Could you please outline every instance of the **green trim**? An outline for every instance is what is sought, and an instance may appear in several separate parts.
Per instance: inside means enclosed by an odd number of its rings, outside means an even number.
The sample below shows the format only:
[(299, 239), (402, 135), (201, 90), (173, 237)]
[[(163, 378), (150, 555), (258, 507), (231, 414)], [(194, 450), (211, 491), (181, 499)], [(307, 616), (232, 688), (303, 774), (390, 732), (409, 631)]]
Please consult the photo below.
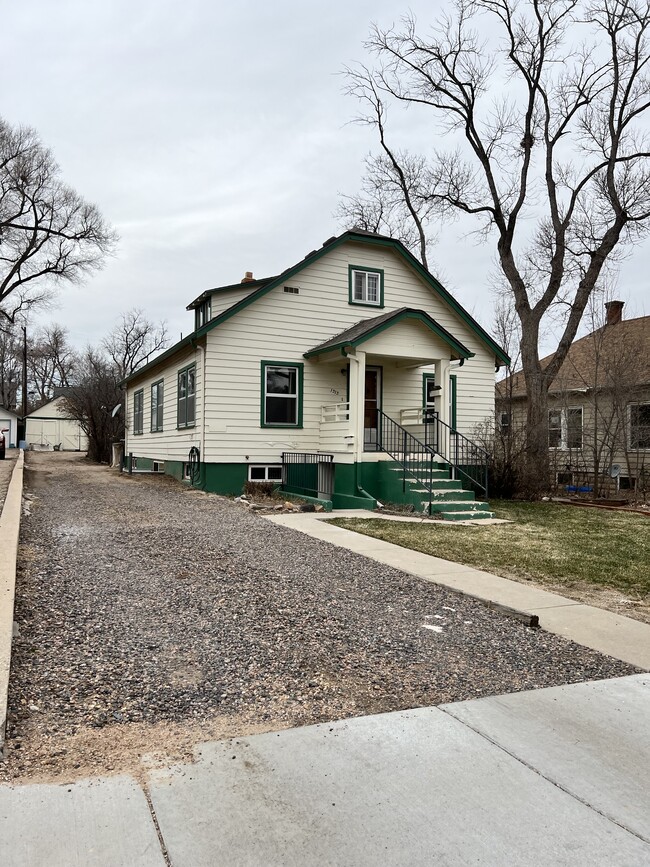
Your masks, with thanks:
[[(194, 428), (196, 425), (196, 361), (194, 361), (189, 363), (177, 370), (177, 423), (176, 430), (186, 430)], [(181, 424), (179, 421), (180, 409), (180, 375), (194, 368), (195, 376), (194, 407), (194, 420), (190, 423)], [(186, 405), (187, 407), (187, 393), (185, 394)]]
[[(304, 368), (304, 363), (292, 361), (289, 362), (285, 361), (264, 360), (260, 361), (261, 369), (260, 413), (260, 428), (284, 428), (301, 429), (303, 425)], [(266, 373), (266, 366), (283, 367), (293, 367), (298, 369), (298, 394), (297, 423), (293, 424), (274, 424), (265, 422)]]
[[(443, 299), (460, 317), (468, 326), (494, 353), (497, 359), (506, 366), (510, 366), (510, 358), (505, 352), (450, 294), (399, 241), (389, 238), (367, 236), (350, 230), (345, 232), (334, 240), (315, 251), (277, 277), (272, 278), (255, 291), (214, 318), (208, 323), (126, 378), (121, 384), (126, 384), (138, 377), (183, 348), (197, 340), (271, 291), (288, 280), (303, 269), (313, 264), (326, 254), (347, 242), (351, 242), (393, 249), (412, 267), (431, 289)], [(225, 288), (237, 288), (238, 284)]]
[[(144, 431), (144, 387), (135, 391), (133, 397), (133, 436), (143, 435)], [(140, 412), (140, 420), (141, 426), (139, 430), (135, 429), (136, 410), (135, 405), (136, 398), (140, 395), (142, 396), (142, 402)]]
[(303, 357), (308, 359), (321, 354), (331, 352), (344, 347), (356, 347), (386, 330), (404, 319), (412, 318), (421, 321), (446, 343), (462, 358), (471, 358), (475, 355), (434, 320), (425, 311), (407, 310), (396, 314), (354, 340), (349, 340), (315, 349), (303, 354)]
[[(384, 269), (374, 268), (349, 264), (348, 267), (348, 303), (352, 305), (369, 307), (377, 309), (384, 309)], [(380, 278), (379, 283), (379, 299), (378, 303), (374, 303), (366, 301), (360, 301), (353, 298), (353, 271), (379, 274)]]
[(457, 374), (450, 374), (450, 425), (453, 430), (456, 430), (457, 426)]
[[(163, 377), (150, 384), (150, 433), (162, 432), (164, 429), (164, 377)], [(163, 408), (162, 417), (163, 415), (161, 427), (153, 427), (153, 401), (152, 399), (153, 389), (161, 385), (162, 383), (162, 401), (157, 400), (156, 409), (157, 416), (161, 407)], [(156, 424), (158, 423), (158, 419), (156, 417)]]
[(423, 409), (427, 407), (427, 384), (428, 380), (433, 380), (435, 385), (435, 373), (429, 372), (423, 372), (422, 377), (422, 405)]

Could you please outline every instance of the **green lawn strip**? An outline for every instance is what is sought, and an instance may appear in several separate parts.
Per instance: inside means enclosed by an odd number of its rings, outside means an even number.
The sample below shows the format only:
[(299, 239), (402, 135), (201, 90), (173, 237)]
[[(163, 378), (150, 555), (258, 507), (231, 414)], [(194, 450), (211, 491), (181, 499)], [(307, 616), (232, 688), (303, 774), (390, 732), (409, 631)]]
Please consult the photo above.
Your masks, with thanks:
[(640, 515), (551, 504), (496, 501), (490, 505), (496, 517), (515, 522), (511, 524), (466, 527), (438, 522), (402, 522), (373, 519), (338, 518), (330, 521), (335, 525), (442, 558), (504, 575), (576, 586), (581, 582), (617, 589), (643, 597), (650, 593), (650, 519)]

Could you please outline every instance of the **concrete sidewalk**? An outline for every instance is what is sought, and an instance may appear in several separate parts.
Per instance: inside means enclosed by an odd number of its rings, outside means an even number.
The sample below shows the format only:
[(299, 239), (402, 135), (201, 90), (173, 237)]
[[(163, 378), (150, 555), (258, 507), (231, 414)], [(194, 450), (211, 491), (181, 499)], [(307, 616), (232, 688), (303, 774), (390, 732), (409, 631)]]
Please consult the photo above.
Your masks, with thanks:
[[(542, 628), (605, 654), (622, 660), (644, 670), (650, 670), (650, 625), (602, 609), (587, 605), (537, 587), (504, 578), (467, 566), (408, 549), (388, 542), (331, 525), (326, 521), (334, 514), (290, 513), (266, 516), (268, 520), (352, 551), (425, 580), (433, 582), (482, 600), (509, 607), (530, 614), (537, 614)], [(363, 510), (336, 511), (336, 517), (377, 518), (377, 513)], [(387, 518), (389, 520), (422, 521), (417, 518)]]
[(318, 725), (203, 745), (196, 762), (153, 772), (140, 784), (129, 776), (57, 785), (0, 786), (0, 863), (18, 867), (211, 867), (275, 867), (433, 865), (635, 865), (650, 864), (650, 813), (646, 807), (650, 782), (650, 749), (646, 732), (650, 708), (650, 676), (637, 676), (554, 688)]

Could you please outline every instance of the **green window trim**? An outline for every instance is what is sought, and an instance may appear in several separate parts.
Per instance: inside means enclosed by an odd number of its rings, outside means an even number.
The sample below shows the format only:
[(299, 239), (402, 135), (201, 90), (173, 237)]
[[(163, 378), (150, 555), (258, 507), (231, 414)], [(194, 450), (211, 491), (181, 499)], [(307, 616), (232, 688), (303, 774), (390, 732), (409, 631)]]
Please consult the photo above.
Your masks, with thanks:
[(163, 431), (164, 408), (164, 378), (162, 378), (151, 384), (150, 390), (151, 398), (151, 412), (150, 419), (151, 421), (150, 432), (159, 432)]
[[(177, 429), (190, 429), (195, 427), (196, 421), (196, 363), (192, 362), (177, 371)], [(193, 390), (190, 393), (190, 382)], [(193, 376), (189, 375), (193, 372)]]
[[(279, 429), (283, 428), (302, 429), (303, 425), (303, 401), (304, 363), (292, 361), (290, 362), (285, 361), (261, 360), (261, 367), (260, 412), (260, 427)], [(293, 368), (297, 370), (297, 394), (296, 423), (272, 423), (266, 422), (266, 402), (267, 396), (266, 389), (267, 381), (266, 372), (268, 367), (289, 368)]]
[[(349, 305), (371, 307), (375, 309), (380, 309), (384, 307), (384, 273), (383, 269), (360, 266), (351, 264), (348, 266), (349, 298)], [(357, 300), (353, 298), (354, 278), (354, 272), (359, 272), (367, 274), (377, 274), (379, 277), (379, 285), (378, 302), (370, 302), (366, 300)]]
[(133, 397), (133, 435), (143, 435), (144, 429), (144, 389), (135, 390)]

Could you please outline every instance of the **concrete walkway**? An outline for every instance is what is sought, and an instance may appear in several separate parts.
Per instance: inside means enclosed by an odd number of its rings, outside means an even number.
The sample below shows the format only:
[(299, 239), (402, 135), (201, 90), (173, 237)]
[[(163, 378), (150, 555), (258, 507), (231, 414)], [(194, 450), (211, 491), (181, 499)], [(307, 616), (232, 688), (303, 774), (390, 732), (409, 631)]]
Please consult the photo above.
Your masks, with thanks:
[[(326, 521), (334, 514), (289, 513), (268, 516), (268, 520), (347, 549), (418, 577), (485, 601), (509, 607), (530, 614), (537, 614), (542, 628), (605, 654), (622, 660), (644, 670), (650, 670), (650, 625), (546, 591), (537, 587), (504, 578), (467, 566), (415, 551), (381, 540), (331, 525)], [(377, 513), (363, 510), (341, 510), (334, 513), (336, 517), (377, 518)], [(391, 518), (395, 520), (422, 521), (417, 518)]]
[(646, 730), (650, 709), (650, 676), (641, 675), (354, 719), (208, 744), (201, 748), (196, 762), (153, 772), (141, 782), (126, 776), (57, 785), (0, 786), (0, 863), (16, 867), (188, 867), (272, 867), (432, 865), (569, 865), (573, 867), (650, 864), (650, 813), (646, 807), (650, 783), (650, 748)]

